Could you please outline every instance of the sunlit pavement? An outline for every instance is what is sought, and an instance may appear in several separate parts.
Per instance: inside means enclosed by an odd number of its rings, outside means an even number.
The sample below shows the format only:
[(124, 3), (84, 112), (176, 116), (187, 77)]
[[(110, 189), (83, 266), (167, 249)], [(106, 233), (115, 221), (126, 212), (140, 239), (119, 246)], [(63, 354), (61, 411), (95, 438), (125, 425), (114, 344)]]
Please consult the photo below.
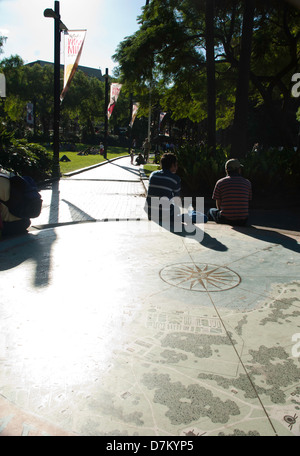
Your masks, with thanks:
[(0, 436), (76, 435), (91, 436), (210, 436), (231, 435), (300, 436), (300, 257), (299, 234), (252, 227), (236, 229), (211, 223), (197, 226), (194, 234), (172, 233), (148, 221), (143, 210), (144, 189), (137, 166), (131, 166), (127, 157), (59, 181), (42, 190), (44, 206), (41, 216), (33, 221), (29, 234), (0, 241)]

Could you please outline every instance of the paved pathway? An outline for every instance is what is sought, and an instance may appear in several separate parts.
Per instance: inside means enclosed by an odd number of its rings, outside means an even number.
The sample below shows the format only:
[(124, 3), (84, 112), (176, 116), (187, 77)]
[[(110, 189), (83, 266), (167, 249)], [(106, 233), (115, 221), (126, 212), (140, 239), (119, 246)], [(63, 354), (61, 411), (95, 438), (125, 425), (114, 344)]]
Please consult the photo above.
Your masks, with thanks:
[(299, 234), (250, 227), (235, 229), (210, 223), (197, 227), (194, 235), (173, 234), (148, 221), (143, 213), (144, 191), (137, 169), (127, 157), (65, 179), (43, 190), (44, 208), (28, 235), (0, 241), (0, 435), (70, 435), (105, 436), (112, 439), (116, 436), (184, 437), (194, 435), (217, 436), (226, 435), (300, 436), (300, 261)]
[(62, 224), (80, 222), (103, 221), (109, 219), (130, 219), (145, 218), (145, 214), (143, 210), (145, 189), (140, 178), (139, 166), (130, 165), (130, 161), (127, 156), (126, 158), (114, 160), (105, 164), (77, 174), (70, 173), (69, 177), (49, 185), (42, 193), (43, 197), (43, 210), (39, 218), (33, 220), (33, 226), (57, 225)]

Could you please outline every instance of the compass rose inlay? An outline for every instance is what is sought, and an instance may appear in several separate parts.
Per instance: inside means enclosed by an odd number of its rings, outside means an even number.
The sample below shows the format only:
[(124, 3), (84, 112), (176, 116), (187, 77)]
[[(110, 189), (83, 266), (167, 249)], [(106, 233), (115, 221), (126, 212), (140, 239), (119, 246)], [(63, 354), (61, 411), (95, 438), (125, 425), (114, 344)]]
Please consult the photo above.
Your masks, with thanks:
[(216, 291), (224, 291), (238, 286), (241, 280), (239, 275), (225, 266), (221, 266), (209, 264), (189, 263), (181, 263), (167, 266), (160, 271), (160, 275), (161, 279), (170, 285), (188, 290), (202, 292), (207, 291), (211, 292)]

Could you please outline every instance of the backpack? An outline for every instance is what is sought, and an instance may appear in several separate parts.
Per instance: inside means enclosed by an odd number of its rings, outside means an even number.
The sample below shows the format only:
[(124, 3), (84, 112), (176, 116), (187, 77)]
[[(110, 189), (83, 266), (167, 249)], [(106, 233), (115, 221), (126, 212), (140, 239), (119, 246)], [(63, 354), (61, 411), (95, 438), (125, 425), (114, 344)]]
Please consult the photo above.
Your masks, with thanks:
[[(35, 181), (31, 177), (25, 176), (24, 177), (18, 176), (7, 177), (10, 181), (10, 197), (8, 201), (1, 201), (9, 210), (11, 214), (19, 218), (35, 218), (39, 216), (41, 212), (42, 206), (42, 201), (40, 193), (38, 191)], [(0, 177), (4, 177), (3, 175)]]

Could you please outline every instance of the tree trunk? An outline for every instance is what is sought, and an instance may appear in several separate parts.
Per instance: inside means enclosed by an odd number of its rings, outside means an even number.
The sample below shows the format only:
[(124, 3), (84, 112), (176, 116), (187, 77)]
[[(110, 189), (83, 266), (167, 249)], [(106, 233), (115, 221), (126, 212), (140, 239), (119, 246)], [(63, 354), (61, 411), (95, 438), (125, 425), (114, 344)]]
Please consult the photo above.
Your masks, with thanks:
[(214, 151), (216, 144), (216, 97), (215, 74), (215, 66), (214, 43), (214, 24), (215, 0), (206, 0), (205, 13), (205, 17), (206, 23), (205, 27), (206, 51), (206, 61), (207, 83), (207, 138), (208, 146), (213, 148)]
[(245, 7), (243, 19), (242, 37), (241, 46), (241, 52), (239, 64), (239, 68), (238, 81), (236, 93), (235, 113), (232, 134), (231, 157), (244, 157), (247, 153), (248, 145), (247, 141), (248, 123), (248, 97), (250, 73), (251, 49), (253, 29), (254, 11), (254, 0), (245, 0)]

